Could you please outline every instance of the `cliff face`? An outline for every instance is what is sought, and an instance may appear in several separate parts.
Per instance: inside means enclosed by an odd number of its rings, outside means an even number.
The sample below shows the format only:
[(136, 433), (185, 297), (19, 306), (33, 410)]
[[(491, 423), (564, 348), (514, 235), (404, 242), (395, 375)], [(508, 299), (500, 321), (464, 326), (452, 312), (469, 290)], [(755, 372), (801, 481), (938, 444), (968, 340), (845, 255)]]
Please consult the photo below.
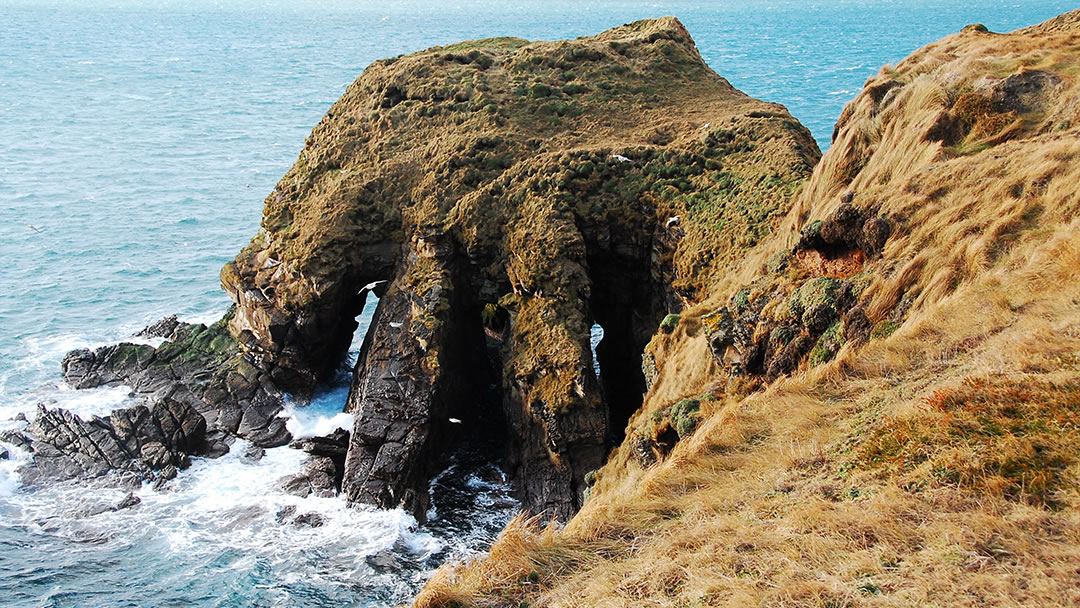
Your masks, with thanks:
[[(420, 516), (426, 510), (427, 481), (443, 449), (456, 438), (479, 429), (505, 438), (507, 462), (528, 510), (565, 519), (580, 506), (586, 473), (602, 465), (611, 439), (620, 437), (646, 386), (639, 356), (663, 318), (706, 296), (713, 278), (732, 272), (748, 250), (770, 235), (820, 155), (809, 134), (783, 107), (750, 99), (707, 68), (677, 19), (642, 21), (578, 40), (530, 43), (517, 39), (481, 39), (374, 63), (347, 91), (312, 132), (299, 159), (267, 199), (260, 234), (222, 271), (222, 283), (238, 305), (230, 325), (248, 358), (280, 388), (303, 394), (324, 378), (341, 362), (369, 290), (381, 297), (357, 365), (347, 408), (357, 415), (342, 487), (350, 499), (389, 507), (402, 504)], [(606, 331), (597, 355), (604, 374), (595, 375), (588, 336), (595, 322)]]
[(1079, 10), (1034, 27), (1002, 35), (977, 25), (924, 48), (869, 80), (839, 118), (831, 147), (772, 236), (748, 251), (733, 272), (708, 275), (699, 288), (703, 300), (665, 320), (644, 351), (649, 392), (607, 465), (589, 478), (588, 501), (564, 530), (540, 532), (520, 520), (511, 524), (484, 561), (443, 569), (419, 597), (417, 605), (771, 605), (804, 606), (923, 605), (1074, 605), (1080, 554), (1080, 515), (1078, 510), (1080, 346), (1080, 195)]

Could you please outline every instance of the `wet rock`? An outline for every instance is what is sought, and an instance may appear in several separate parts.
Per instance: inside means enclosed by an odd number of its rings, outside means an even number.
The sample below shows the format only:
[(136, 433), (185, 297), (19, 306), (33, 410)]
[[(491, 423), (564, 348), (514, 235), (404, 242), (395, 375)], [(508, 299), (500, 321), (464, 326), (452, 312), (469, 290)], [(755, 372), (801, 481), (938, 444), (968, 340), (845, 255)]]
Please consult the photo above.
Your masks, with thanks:
[(275, 518), (278, 523), (284, 523), (295, 516), (297, 509), (295, 505), (287, 505), (280, 508), (275, 514)]
[(180, 401), (164, 400), (150, 408), (139, 406), (114, 411), (108, 419), (97, 417), (85, 420), (65, 409), (49, 410), (39, 405), (36, 418), (22, 437), (23, 444), (33, 455), (32, 463), (22, 468), (24, 482), (35, 483), (56, 479), (91, 479), (101, 477), (111, 472), (135, 472), (148, 479), (152, 472), (170, 467), (185, 468), (190, 464), (189, 453), (200, 455), (205, 444), (205, 422), (195, 410)]
[(266, 450), (260, 446), (254, 445), (249, 445), (244, 451), (242, 455), (243, 460), (247, 462), (252, 462), (252, 463), (260, 461), (266, 455)]
[[(162, 434), (177, 435), (179, 440), (196, 430), (184, 425), (204, 424), (212, 431), (213, 447), (204, 451), (207, 456), (218, 456), (227, 451), (227, 444), (220, 441), (218, 432), (247, 439), (259, 446), (272, 447), (286, 444), (291, 438), (282, 419), (278, 415), (283, 409), (282, 395), (264, 373), (259, 372), (243, 355), (236, 341), (229, 333), (225, 321), (209, 326), (183, 323), (171, 316), (143, 330), (139, 335), (168, 338), (159, 346), (124, 343), (104, 347), (94, 350), (80, 349), (69, 352), (61, 362), (65, 381), (75, 388), (91, 388), (101, 386), (125, 384), (154, 403), (156, 414), (163, 423)], [(170, 415), (170, 403), (182, 402), (201, 415), (201, 423), (195, 418), (179, 419)], [(154, 452), (148, 456), (160, 458), (161, 454)]]
[(337, 429), (329, 435), (298, 439), (290, 443), (291, 448), (301, 450), (312, 455), (344, 458), (349, 444), (349, 432), (343, 429)]
[(166, 488), (169, 482), (178, 476), (178, 469), (174, 466), (170, 464), (165, 466), (159, 473), (152, 486), (155, 491), (160, 491)]
[(8, 450), (4, 448), (0, 448), (0, 460), (8, 460), (10, 457)]
[(323, 516), (317, 513), (312, 512), (299, 515), (292, 522), (293, 525), (297, 527), (305, 527), (314, 528), (323, 526), (325, 523)]
[(317, 496), (326, 497), (335, 495), (340, 488), (341, 478), (341, 470), (332, 458), (324, 456), (310, 456), (305, 461), (301, 472), (284, 477), (279, 482), (279, 486), (284, 492), (302, 497), (306, 497), (313, 494)]
[(181, 324), (176, 315), (171, 315), (139, 331), (135, 336), (144, 337), (158, 337), (168, 339), (172, 338), (178, 328)]
[(116, 511), (127, 509), (141, 504), (141, 500), (142, 499), (130, 492), (114, 507)]

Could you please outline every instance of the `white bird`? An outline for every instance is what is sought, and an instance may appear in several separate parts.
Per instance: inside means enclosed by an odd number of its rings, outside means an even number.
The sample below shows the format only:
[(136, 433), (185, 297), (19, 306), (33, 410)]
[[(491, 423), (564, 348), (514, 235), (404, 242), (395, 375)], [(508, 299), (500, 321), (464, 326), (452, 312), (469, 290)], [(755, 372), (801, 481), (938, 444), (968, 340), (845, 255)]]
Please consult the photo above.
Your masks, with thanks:
[(375, 281), (367, 284), (362, 287), (358, 292), (358, 293), (362, 292), (366, 290), (372, 290), (378, 285), (387, 281), (385, 280), (378, 280), (380, 281)]
[(677, 215), (669, 218), (666, 223), (665, 227), (669, 228), (673, 225), (678, 223), (680, 218), (681, 217)]
[(612, 158), (620, 162), (632, 162), (632, 160), (631, 159), (619, 154), (614, 154), (613, 153)]
[(707, 129), (710, 127), (711, 123), (711, 121), (706, 123), (699, 128), (701, 129)]
[(396, 329), (401, 327), (403, 323), (399, 322), (390, 322), (389, 324), (391, 327)]
[(454, 424), (460, 424), (463, 422), (459, 419), (455, 418), (450, 417), (452, 418), (448, 418), (448, 421)]

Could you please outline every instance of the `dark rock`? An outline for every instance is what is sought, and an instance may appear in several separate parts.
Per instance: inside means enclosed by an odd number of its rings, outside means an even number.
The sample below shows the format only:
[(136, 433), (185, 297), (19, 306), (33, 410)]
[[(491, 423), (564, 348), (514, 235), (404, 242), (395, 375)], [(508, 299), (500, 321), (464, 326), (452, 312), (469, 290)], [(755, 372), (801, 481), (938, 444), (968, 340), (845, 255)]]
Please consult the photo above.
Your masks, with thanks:
[(314, 528), (323, 526), (325, 523), (323, 516), (317, 513), (312, 512), (299, 515), (292, 522), (294, 526), (301, 527), (307, 527)]
[(141, 498), (129, 492), (115, 507), (117, 511), (133, 507), (141, 503)]
[(265, 455), (267, 451), (263, 448), (252, 444), (247, 447), (242, 455), (243, 460), (250, 462), (259, 462)]
[(284, 477), (279, 482), (279, 487), (287, 493), (303, 497), (313, 494), (326, 497), (335, 495), (340, 488), (341, 478), (341, 470), (332, 458), (324, 456), (309, 456), (305, 461), (301, 472), (296, 474)]
[(8, 460), (10, 457), (8, 450), (4, 448), (0, 448), (0, 460)]
[(177, 328), (181, 325), (176, 315), (171, 315), (145, 328), (137, 333), (136, 336), (145, 337), (157, 337), (169, 339), (173, 337)]
[(230, 436), (220, 430), (215, 430), (207, 433), (202, 451), (199, 455), (209, 458), (217, 458), (227, 454), (230, 450)]
[(767, 381), (772, 381), (783, 375), (789, 374), (795, 370), (804, 355), (808, 353), (814, 342), (810, 336), (804, 333), (799, 335), (781, 349), (779, 353), (769, 363), (765, 375)]
[(290, 443), (290, 447), (294, 449), (298, 449), (313, 455), (319, 456), (338, 457), (344, 457), (347, 451), (349, 442), (349, 432), (342, 429), (337, 429), (328, 436), (306, 438), (295, 440)]
[(278, 486), (283, 492), (303, 498), (309, 496), (312, 491), (310, 482), (305, 475), (299, 473), (281, 478), (278, 482)]
[(862, 344), (868, 341), (872, 330), (872, 326), (865, 312), (865, 310), (861, 305), (857, 305), (849, 310), (843, 317), (844, 329), (844, 337), (847, 341), (855, 343), (857, 345)]
[[(66, 354), (62, 364), (65, 380), (76, 389), (124, 383), (153, 402), (154, 416), (162, 423), (161, 434), (169, 436), (164, 443), (178, 445), (183, 452), (219, 456), (227, 451), (227, 444), (220, 441), (221, 433), (242, 437), (264, 447), (283, 445), (291, 439), (283, 420), (277, 416), (283, 409), (282, 395), (272, 383), (264, 382), (258, 371), (244, 356), (223, 321), (210, 326), (186, 324), (171, 316), (143, 330), (139, 335), (163, 337), (169, 339), (158, 347), (125, 343), (100, 348), (94, 351), (79, 349)], [(210, 429), (213, 446), (194, 446), (188, 438), (204, 435)], [(183, 403), (191, 407), (196, 414), (178, 418), (175, 403)], [(155, 452), (149, 455), (157, 462), (162, 460), (162, 455)]]
[(275, 516), (277, 523), (284, 523), (295, 516), (297, 509), (295, 505), (286, 505), (278, 510)]
[(86, 421), (64, 409), (48, 410), (43, 406), (39, 406), (36, 418), (26, 431), (34, 440), (25, 437), (23, 444), (33, 453), (33, 462), (22, 469), (24, 481), (38, 483), (52, 479), (97, 479), (111, 472), (134, 472), (146, 478), (152, 477), (150, 472), (175, 467), (184, 468), (190, 464), (189, 453), (201, 454), (205, 444), (205, 422), (189, 405), (176, 401), (166, 400), (154, 405), (153, 411), (142, 405), (114, 411), (107, 420), (96, 417)]
[(0, 441), (10, 444), (19, 449), (30, 451), (32, 440), (20, 431), (8, 431), (0, 432)]
[(827, 245), (844, 245), (851, 246), (857, 243), (864, 220), (860, 212), (849, 201), (842, 204), (833, 215), (822, 223), (820, 229), (821, 238)]
[(861, 232), (857, 241), (857, 245), (867, 257), (872, 257), (877, 255), (881, 252), (891, 233), (892, 227), (888, 219), (883, 216), (869, 217), (863, 224)]
[(1048, 103), (1056, 103), (1059, 91), (1062, 87), (1062, 80), (1060, 76), (1048, 71), (1024, 69), (994, 84), (990, 89), (988, 97), (998, 111), (1022, 114), (1043, 110)]

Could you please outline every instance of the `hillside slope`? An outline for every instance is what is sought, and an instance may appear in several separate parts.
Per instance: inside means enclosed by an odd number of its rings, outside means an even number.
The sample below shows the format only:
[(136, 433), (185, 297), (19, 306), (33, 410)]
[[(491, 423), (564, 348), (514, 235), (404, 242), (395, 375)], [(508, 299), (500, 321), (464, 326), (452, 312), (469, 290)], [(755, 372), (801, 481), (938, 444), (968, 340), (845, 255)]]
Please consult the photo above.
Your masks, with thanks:
[(775, 235), (748, 252), (738, 271), (711, 278), (703, 302), (666, 321), (647, 347), (644, 364), (650, 387), (642, 407), (629, 421), (625, 440), (602, 469), (589, 476), (589, 497), (581, 511), (561, 530), (518, 519), (499, 537), (488, 558), (440, 570), (417, 600), (417, 606), (860, 606), (1075, 605), (1080, 602), (1080, 293), (1080, 82), (1080, 16), (1080, 11), (1003, 36), (976, 25), (918, 51), (895, 67), (885, 67), (842, 112), (831, 146)]

